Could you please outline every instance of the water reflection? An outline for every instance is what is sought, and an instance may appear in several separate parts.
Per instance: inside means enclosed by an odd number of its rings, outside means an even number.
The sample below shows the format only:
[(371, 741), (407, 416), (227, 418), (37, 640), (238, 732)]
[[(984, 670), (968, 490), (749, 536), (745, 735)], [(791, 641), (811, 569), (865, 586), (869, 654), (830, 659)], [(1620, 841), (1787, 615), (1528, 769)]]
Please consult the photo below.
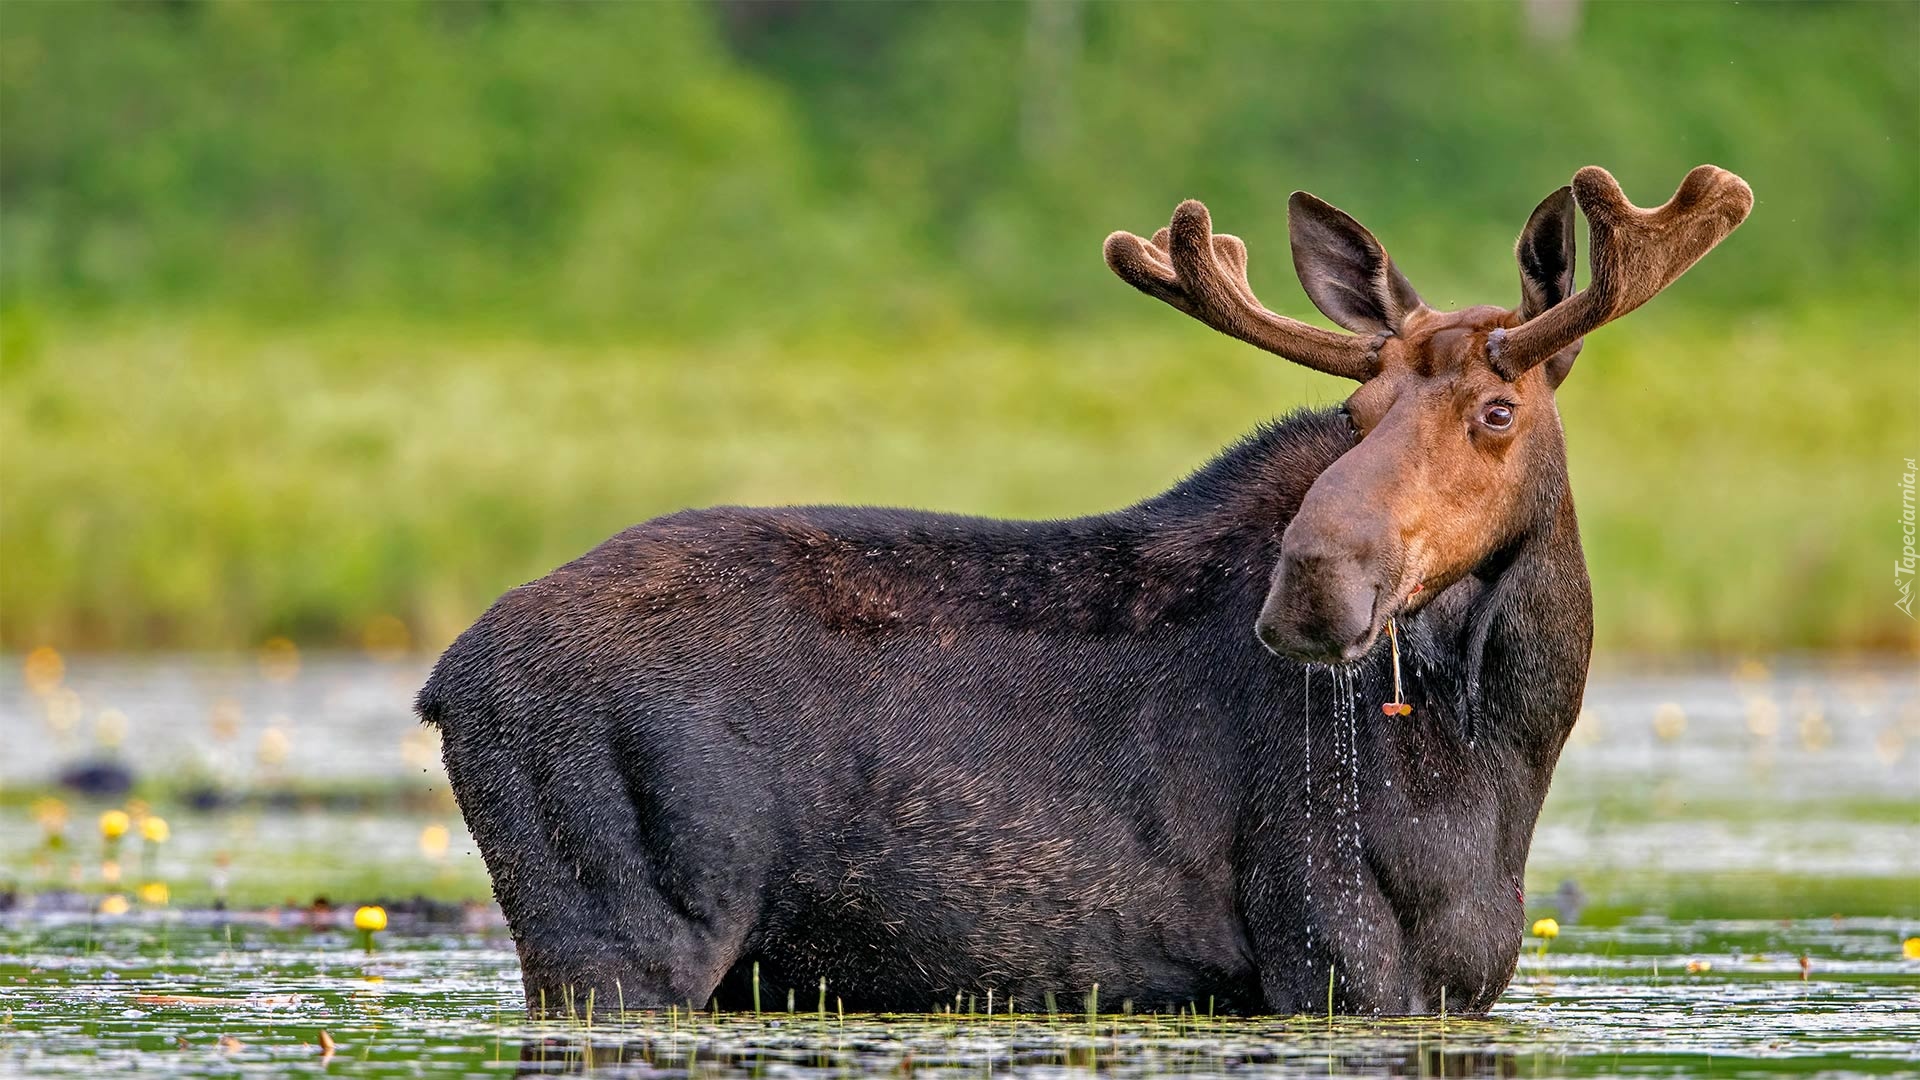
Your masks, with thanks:
[(1568, 927), (1545, 960), (1525, 959), (1514, 985), (1485, 1020), (1214, 1019), (1201, 1015), (972, 1015), (862, 1016), (815, 1012), (597, 1014), (591, 1027), (577, 1021), (528, 1022), (520, 1016), (519, 980), (510, 943), (496, 936), (396, 927), (371, 958), (338, 926), (237, 916), (225, 924), (197, 917), (137, 916), (125, 921), (0, 915), (0, 1075), (89, 1075), (107, 1067), (177, 1075), (284, 1074), (319, 1066), (326, 1045), (335, 1047), (335, 1067), (360, 1075), (425, 1077), (547, 1072), (747, 1080), (934, 1077), (1056, 1080), (1070, 1074), (1145, 1077), (1689, 1075), (1705, 1071), (1753, 1076), (1817, 1071), (1833, 1077), (1910, 1071), (1920, 1039), (1914, 1006), (1920, 963), (1902, 958), (1899, 919), (1752, 921), (1639, 919), (1617, 928)]
[[(1045, 1077), (1065, 1070), (1115, 1077), (1198, 1077), (1245, 1074), (1444, 1078), (1503, 1078), (1523, 1075), (1523, 1050), (1508, 1046), (1448, 1045), (1448, 1034), (1438, 1029), (1314, 1032), (1311, 1020), (1293, 1027), (1235, 1034), (1228, 1045), (1211, 1044), (1200, 1034), (1181, 1042), (1150, 1042), (1140, 1034), (1095, 1035), (1076, 1042), (1048, 1029), (1010, 1025), (965, 1051), (951, 1046), (903, 1053), (899, 1034), (864, 1030), (790, 1033), (760, 1046), (748, 1041), (705, 1052), (692, 1041), (608, 1033), (538, 1036), (521, 1042), (518, 1075), (594, 1074), (645, 1077), (700, 1077), (759, 1080), (771, 1074), (792, 1077), (902, 1076)], [(901, 1018), (894, 1025), (902, 1030), (927, 1025), (925, 1018)]]
[[(972, 1080), (1058, 1080), (1063, 1076), (1479, 1076), (1911, 1073), (1920, 1054), (1920, 957), (1906, 959), (1920, 874), (1920, 674), (1908, 668), (1758, 666), (1688, 674), (1603, 673), (1594, 678), (1540, 824), (1529, 869), (1527, 919), (1553, 915), (1561, 930), (1543, 957), (1530, 946), (1514, 983), (1486, 1021), (1229, 1021), (1179, 1017), (1024, 1018), (653, 1015), (583, 1028), (523, 1021), (516, 959), (438, 764), (437, 744), (407, 709), (423, 667), (394, 655), (378, 661), (295, 654), (280, 647), (243, 662), (0, 657), (0, 786), (42, 785), (76, 763), (117, 763), (94, 779), (146, 786), (19, 799), (0, 821), (0, 1074), (83, 1075), (110, 1068), (178, 1075), (286, 1074), (320, 1067), (320, 1031), (338, 1047), (331, 1068), (365, 1075), (458, 1076), (515, 1072), (817, 1080), (923, 1074)], [(370, 957), (349, 929), (355, 904), (382, 900), (392, 921)], [(237, 911), (212, 910), (231, 892)]]

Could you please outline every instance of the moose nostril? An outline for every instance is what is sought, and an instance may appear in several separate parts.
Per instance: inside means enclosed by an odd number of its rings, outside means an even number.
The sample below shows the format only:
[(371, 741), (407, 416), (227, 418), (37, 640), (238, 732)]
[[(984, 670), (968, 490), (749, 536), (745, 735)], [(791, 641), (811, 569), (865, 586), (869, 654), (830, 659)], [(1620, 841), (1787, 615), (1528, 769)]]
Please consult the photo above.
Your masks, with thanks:
[(1256, 620), (1255, 629), (1255, 636), (1267, 650), (1277, 655), (1282, 655), (1282, 636), (1277, 625), (1266, 619)]
[(1312, 536), (1284, 551), (1272, 577), (1268, 598), (1254, 629), (1258, 640), (1275, 654), (1322, 663), (1349, 663), (1368, 654), (1374, 641), (1373, 622), (1383, 589), (1367, 561), (1346, 550), (1332, 550), (1322, 537)]
[(1342, 650), (1342, 658), (1349, 662), (1357, 661), (1365, 657), (1370, 651), (1374, 636), (1373, 630), (1369, 627)]

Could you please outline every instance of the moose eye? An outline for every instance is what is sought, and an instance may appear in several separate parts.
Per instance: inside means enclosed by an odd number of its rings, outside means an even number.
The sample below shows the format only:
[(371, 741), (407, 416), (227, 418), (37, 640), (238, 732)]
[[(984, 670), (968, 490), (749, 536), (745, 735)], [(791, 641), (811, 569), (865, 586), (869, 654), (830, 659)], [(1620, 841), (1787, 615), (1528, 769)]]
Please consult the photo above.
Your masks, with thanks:
[(1481, 416), (1482, 423), (1491, 429), (1503, 430), (1511, 426), (1514, 417), (1513, 408), (1508, 404), (1496, 402), (1485, 407)]

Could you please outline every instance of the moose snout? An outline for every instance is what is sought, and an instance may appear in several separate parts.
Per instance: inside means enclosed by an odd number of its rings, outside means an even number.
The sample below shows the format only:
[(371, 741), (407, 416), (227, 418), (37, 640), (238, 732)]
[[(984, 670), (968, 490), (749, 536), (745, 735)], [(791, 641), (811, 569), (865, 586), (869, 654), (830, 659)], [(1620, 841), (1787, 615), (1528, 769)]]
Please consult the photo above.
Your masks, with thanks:
[(1363, 560), (1338, 550), (1311, 549), (1297, 552), (1284, 552), (1272, 577), (1270, 590), (1255, 625), (1256, 636), (1273, 653), (1306, 662), (1345, 663), (1357, 660), (1369, 652), (1378, 629), (1374, 625), (1379, 588), (1377, 578)]

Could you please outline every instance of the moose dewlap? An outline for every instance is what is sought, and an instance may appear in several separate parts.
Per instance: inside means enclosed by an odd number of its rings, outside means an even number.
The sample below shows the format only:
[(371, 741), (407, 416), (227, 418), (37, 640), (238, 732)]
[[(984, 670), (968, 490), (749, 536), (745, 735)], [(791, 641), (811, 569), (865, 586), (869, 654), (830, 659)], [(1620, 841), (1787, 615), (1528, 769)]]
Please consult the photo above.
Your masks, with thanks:
[[(1190, 200), (1151, 239), (1115, 232), (1104, 251), (1119, 277), (1219, 331), (1358, 386), (1341, 409), (1299, 412), (1263, 427), (1166, 492), (1105, 515), (1040, 523), (844, 507), (688, 510), (631, 528), (540, 580), (508, 592), (445, 652), (418, 698), (421, 716), (442, 729), (446, 768), (517, 942), (530, 1010), (748, 1003), (753, 992), (829, 989), (850, 1008), (919, 1010), (963, 992), (1032, 1009), (1100, 987), (1101, 1000), (1168, 1009), (1204, 1000), (1241, 1012), (1321, 1011), (1383, 1013), (1484, 1010), (1510, 979), (1524, 932), (1521, 880), (1535, 821), (1581, 698), (1590, 650), (1591, 604), (1555, 400), (1587, 333), (1647, 302), (1737, 227), (1753, 203), (1745, 182), (1702, 165), (1662, 207), (1634, 207), (1606, 171), (1589, 166), (1535, 208), (1518, 240), (1519, 305), (1432, 310), (1367, 229), (1305, 192), (1290, 200), (1292, 260), (1310, 299), (1343, 333), (1296, 321), (1261, 306), (1247, 281), (1247, 249)], [(1576, 207), (1589, 223), (1591, 284), (1574, 293)], [(1392, 619), (1404, 675), (1397, 689), (1384, 629)]]

